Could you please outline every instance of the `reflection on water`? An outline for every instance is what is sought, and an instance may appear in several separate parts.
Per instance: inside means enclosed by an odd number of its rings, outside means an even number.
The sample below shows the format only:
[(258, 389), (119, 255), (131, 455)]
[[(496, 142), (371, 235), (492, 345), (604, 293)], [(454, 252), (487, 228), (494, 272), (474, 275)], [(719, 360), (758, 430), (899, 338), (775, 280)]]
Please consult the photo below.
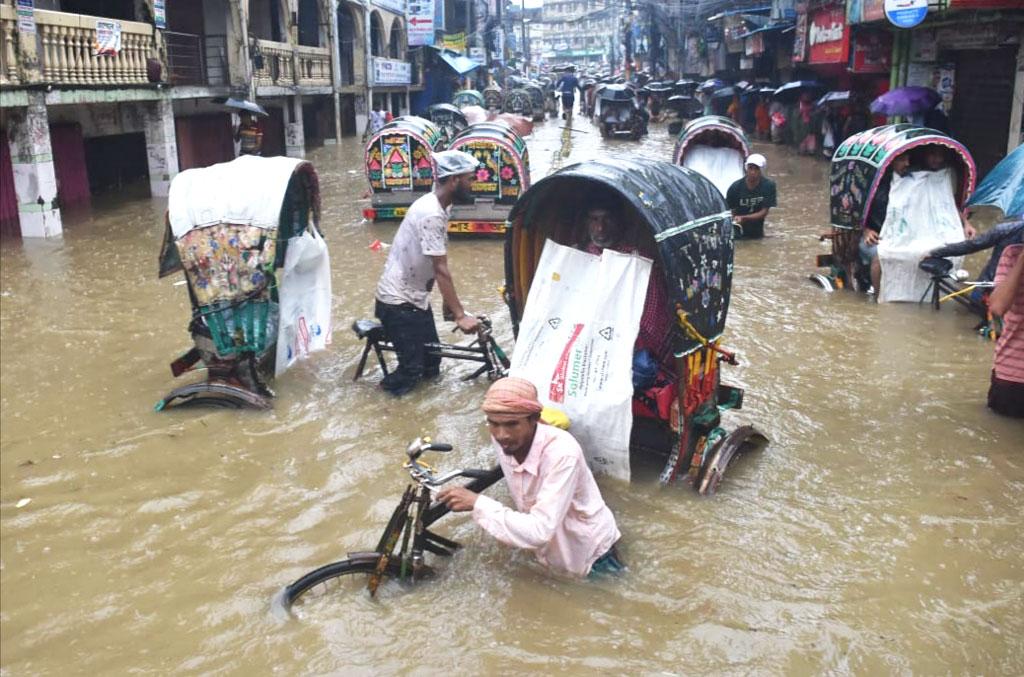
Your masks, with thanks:
[[(602, 487), (624, 534), (628, 576), (595, 584), (566, 583), (543, 576), (524, 553), (513, 553), (484, 536), (465, 518), (451, 519), (443, 530), (469, 546), (417, 590), (388, 584), (376, 602), (361, 594), (330, 596), (283, 624), (269, 613), (269, 600), (279, 587), (312, 567), (373, 546), (405, 480), (400, 455), (409, 439), (424, 432), (457, 445), (443, 465), (482, 466), (489, 461), (478, 406), (487, 382), (461, 383), (468, 366), (446, 363), (441, 381), (399, 401), (385, 398), (370, 379), (350, 381), (360, 347), (346, 327), (371, 313), (373, 289), (385, 258), (367, 245), (392, 239), (396, 225), (360, 222), (365, 186), (357, 142), (313, 152), (324, 196), (323, 225), (333, 257), (335, 345), (281, 378), (274, 412), (174, 411), (156, 414), (151, 407), (174, 384), (166, 365), (187, 348), (188, 294), (155, 272), (165, 204), (159, 200), (108, 201), (67, 220), (64, 240), (5, 242), (1, 252), (2, 553), (0, 558), (2, 666), (13, 674), (146, 670), (366, 671), (527, 671), (851, 673), (934, 672), (1023, 673), (1024, 430), (983, 407), (992, 347), (971, 333), (972, 319), (955, 309), (875, 304), (853, 293), (825, 294), (808, 283), (826, 214), (825, 164), (762, 145), (781, 195), (765, 240), (738, 244), (734, 295), (726, 341), (742, 358), (725, 376), (748, 390), (745, 406), (728, 423), (754, 423), (773, 440), (764, 452), (741, 459), (714, 498), (702, 501), (684, 489), (605, 481)], [(470, 239), (450, 244), (455, 282), (468, 308), (494, 316), (499, 343), (514, 343), (497, 291), (502, 282), (500, 243)], [(580, 119), (565, 164), (592, 157), (671, 157), (672, 141), (659, 126), (641, 143), (606, 141)], [(535, 181), (560, 154), (562, 121), (548, 121), (529, 142)]]

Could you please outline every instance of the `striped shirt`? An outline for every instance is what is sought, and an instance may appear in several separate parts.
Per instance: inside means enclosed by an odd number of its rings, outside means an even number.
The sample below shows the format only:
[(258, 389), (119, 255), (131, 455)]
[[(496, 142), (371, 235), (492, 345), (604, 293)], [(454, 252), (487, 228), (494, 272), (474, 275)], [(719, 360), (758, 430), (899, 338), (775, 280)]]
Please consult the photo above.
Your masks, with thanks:
[[(1002, 329), (995, 347), (994, 368), (995, 375), (998, 379), (1024, 384), (1024, 281), (1018, 285), (1012, 303), (1002, 318)], [(1024, 245), (1013, 245), (1007, 247), (1000, 258), (994, 281), (998, 285), (1008, 276), (1018, 257), (1024, 254)]]

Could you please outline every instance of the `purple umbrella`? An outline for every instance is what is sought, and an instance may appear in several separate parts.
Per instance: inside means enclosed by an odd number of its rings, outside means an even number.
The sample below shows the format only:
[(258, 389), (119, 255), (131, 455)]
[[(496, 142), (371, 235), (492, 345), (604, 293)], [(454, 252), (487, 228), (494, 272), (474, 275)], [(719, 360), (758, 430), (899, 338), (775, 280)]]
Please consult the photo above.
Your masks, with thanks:
[(918, 86), (908, 86), (892, 90), (876, 98), (870, 105), (871, 112), (890, 116), (899, 115), (914, 115), (934, 108), (941, 100), (941, 95), (931, 88)]

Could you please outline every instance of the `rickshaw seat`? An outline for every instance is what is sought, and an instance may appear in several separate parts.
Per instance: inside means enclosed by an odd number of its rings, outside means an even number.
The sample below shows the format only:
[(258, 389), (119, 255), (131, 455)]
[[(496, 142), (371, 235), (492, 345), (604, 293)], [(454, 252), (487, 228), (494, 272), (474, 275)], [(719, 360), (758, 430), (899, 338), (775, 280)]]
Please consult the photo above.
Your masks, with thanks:
[(378, 321), (369, 319), (361, 319), (353, 322), (352, 329), (360, 340), (366, 339), (372, 342), (384, 341), (384, 332), (382, 324)]

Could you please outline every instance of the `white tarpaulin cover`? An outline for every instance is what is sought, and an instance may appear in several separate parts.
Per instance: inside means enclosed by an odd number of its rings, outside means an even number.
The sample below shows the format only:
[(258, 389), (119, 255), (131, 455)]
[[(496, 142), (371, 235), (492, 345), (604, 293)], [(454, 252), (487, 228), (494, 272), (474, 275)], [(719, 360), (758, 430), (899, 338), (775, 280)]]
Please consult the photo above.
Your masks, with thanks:
[(277, 226), (284, 197), (291, 175), (302, 160), (288, 157), (275, 157), (267, 158), (245, 155), (230, 162), (217, 164), (206, 168), (190, 169), (178, 174), (171, 183), (168, 205), (168, 216), (174, 237), (179, 238), (192, 229), (222, 223), (254, 226), (270, 230)]
[(683, 166), (696, 171), (710, 180), (721, 193), (725, 197), (729, 187), (737, 180), (744, 177), (744, 158), (741, 152), (733, 148), (713, 147), (700, 144), (688, 146), (683, 158)]
[(571, 421), (570, 433), (579, 441), (594, 473), (630, 480), (629, 441), (632, 424), (632, 357), (653, 262), (634, 254), (622, 254), (606, 249), (600, 257), (549, 241), (545, 245), (531, 286), (512, 361), (511, 373), (534, 382), (542, 403), (566, 413)]
[(297, 360), (313, 352), (325, 349), (331, 340), (331, 285), (329, 256), (326, 244), (320, 235), (307, 229), (304, 233), (289, 240), (283, 268), (278, 274), (280, 282), (279, 293), (279, 325), (276, 357), (275, 376), (280, 375)]
[[(929, 251), (944, 244), (963, 241), (964, 235), (953, 191), (954, 174), (949, 168), (936, 171), (916, 171), (904, 176), (895, 175), (892, 181), (885, 221), (881, 230), (878, 251), (882, 272), (879, 302), (919, 302), (930, 284), (930, 276), (917, 266)], [(955, 268), (959, 267), (962, 257), (953, 260)]]

